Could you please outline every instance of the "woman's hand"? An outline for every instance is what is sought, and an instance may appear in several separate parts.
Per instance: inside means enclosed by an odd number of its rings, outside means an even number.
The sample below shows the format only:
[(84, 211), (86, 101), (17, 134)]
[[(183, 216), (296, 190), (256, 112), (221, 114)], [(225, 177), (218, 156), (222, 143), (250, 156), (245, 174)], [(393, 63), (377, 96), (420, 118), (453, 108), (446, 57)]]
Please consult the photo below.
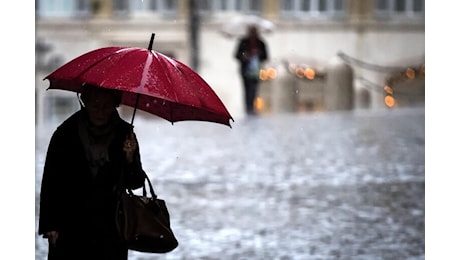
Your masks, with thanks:
[(56, 243), (58, 236), (58, 232), (56, 231), (48, 231), (50, 232), (46, 232), (45, 235), (48, 239), (48, 243), (53, 247), (57, 246), (56, 245)]
[(128, 163), (132, 163), (133, 161), (134, 153), (136, 150), (138, 146), (138, 144), (135, 136), (133, 132), (131, 132), (126, 138), (124, 143), (123, 150), (125, 153), (125, 157)]

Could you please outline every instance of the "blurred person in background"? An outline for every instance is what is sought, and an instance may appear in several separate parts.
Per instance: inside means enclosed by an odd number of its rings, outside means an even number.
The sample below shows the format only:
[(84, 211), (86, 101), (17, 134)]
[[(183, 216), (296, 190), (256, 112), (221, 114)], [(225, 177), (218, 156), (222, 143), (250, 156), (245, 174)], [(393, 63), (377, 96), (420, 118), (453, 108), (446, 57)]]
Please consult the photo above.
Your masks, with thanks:
[(71, 259), (126, 260), (128, 256), (128, 249), (118, 234), (115, 222), (116, 206), (118, 192), (126, 188), (136, 189), (143, 186), (145, 175), (141, 163), (137, 139), (130, 124), (121, 119), (116, 108), (121, 104), (121, 93), (116, 90), (111, 90), (84, 84), (81, 95), (81, 109), (69, 117), (56, 129), (51, 138), (48, 148), (44, 168), (40, 196), (40, 209), (38, 233), (48, 240), (49, 246), (48, 259)]
[(244, 88), (244, 92), (245, 110), (247, 115), (254, 115), (254, 101), (258, 92), (259, 76), (259, 72), (262, 63), (268, 59), (268, 53), (266, 45), (263, 39), (259, 35), (257, 27), (253, 25), (247, 26), (247, 34), (243, 37), (239, 39), (234, 57), (239, 61), (240, 67), (240, 76), (241, 76)]

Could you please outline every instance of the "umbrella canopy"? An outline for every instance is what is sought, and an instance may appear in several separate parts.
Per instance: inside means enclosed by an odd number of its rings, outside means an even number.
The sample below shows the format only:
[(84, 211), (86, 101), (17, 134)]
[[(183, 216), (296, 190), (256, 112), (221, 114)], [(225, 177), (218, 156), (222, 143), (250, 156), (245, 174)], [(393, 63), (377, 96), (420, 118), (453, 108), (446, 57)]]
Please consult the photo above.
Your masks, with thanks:
[(255, 26), (260, 33), (272, 33), (275, 27), (274, 23), (270, 21), (255, 15), (245, 15), (243, 16), (237, 16), (224, 23), (222, 27), (221, 26), (221, 31), (225, 36), (230, 37), (237, 37), (245, 35), (247, 31), (247, 26)]
[(84, 54), (61, 66), (45, 78), (49, 80), (50, 84), (48, 89), (59, 89), (80, 92), (83, 84), (95, 85), (101, 87), (123, 91), (122, 104), (154, 114), (171, 122), (190, 120), (206, 121), (224, 124), (231, 127), (229, 121), (232, 117), (220, 99), (214, 91), (201, 76), (185, 64), (152, 49), (154, 34), (152, 34), (149, 48), (125, 47), (112, 46), (97, 49)]

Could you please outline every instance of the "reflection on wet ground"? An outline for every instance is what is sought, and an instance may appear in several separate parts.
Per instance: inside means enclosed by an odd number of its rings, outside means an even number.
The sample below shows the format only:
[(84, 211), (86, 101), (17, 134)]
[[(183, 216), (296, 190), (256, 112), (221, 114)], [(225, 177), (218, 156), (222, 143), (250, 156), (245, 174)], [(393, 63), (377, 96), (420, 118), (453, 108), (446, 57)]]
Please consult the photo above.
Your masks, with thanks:
[[(425, 238), (425, 177), (425, 108), (412, 108), (395, 110), (363, 111), (269, 116), (239, 119), (232, 124), (232, 129), (218, 124), (202, 122), (178, 122), (173, 125), (163, 120), (145, 120), (136, 117), (135, 128), (140, 144), (143, 164), (153, 183), (157, 194), (167, 202), (171, 216), (172, 226), (181, 244), (176, 250), (165, 255), (130, 252), (130, 259), (284, 259), (424, 259)], [(50, 127), (36, 128), (36, 196), (38, 200), (43, 161), (51, 131)], [(42, 238), (36, 237), (36, 259), (46, 259), (47, 245)]]

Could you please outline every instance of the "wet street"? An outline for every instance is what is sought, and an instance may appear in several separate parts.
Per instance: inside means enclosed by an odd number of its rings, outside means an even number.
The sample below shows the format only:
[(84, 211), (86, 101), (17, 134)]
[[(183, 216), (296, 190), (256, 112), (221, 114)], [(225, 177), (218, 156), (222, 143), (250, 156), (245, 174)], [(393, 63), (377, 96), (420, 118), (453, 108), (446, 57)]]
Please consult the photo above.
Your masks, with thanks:
[[(140, 146), (143, 165), (151, 180), (158, 196), (166, 200), (171, 217), (172, 227), (179, 241), (179, 247), (169, 254), (150, 254), (131, 252), (129, 259), (140, 259), (270, 260), (389, 259), (393, 260), (424, 259), (425, 247), (425, 108), (411, 108), (392, 110), (338, 112), (305, 114), (275, 115), (237, 119), (231, 127), (208, 122), (178, 122), (173, 125), (165, 120), (148, 120), (138, 117), (134, 123)], [(36, 216), (38, 216), (39, 192), (45, 153), (53, 126), (36, 128)], [(46, 259), (47, 245), (46, 240), (36, 236), (36, 259)]]

